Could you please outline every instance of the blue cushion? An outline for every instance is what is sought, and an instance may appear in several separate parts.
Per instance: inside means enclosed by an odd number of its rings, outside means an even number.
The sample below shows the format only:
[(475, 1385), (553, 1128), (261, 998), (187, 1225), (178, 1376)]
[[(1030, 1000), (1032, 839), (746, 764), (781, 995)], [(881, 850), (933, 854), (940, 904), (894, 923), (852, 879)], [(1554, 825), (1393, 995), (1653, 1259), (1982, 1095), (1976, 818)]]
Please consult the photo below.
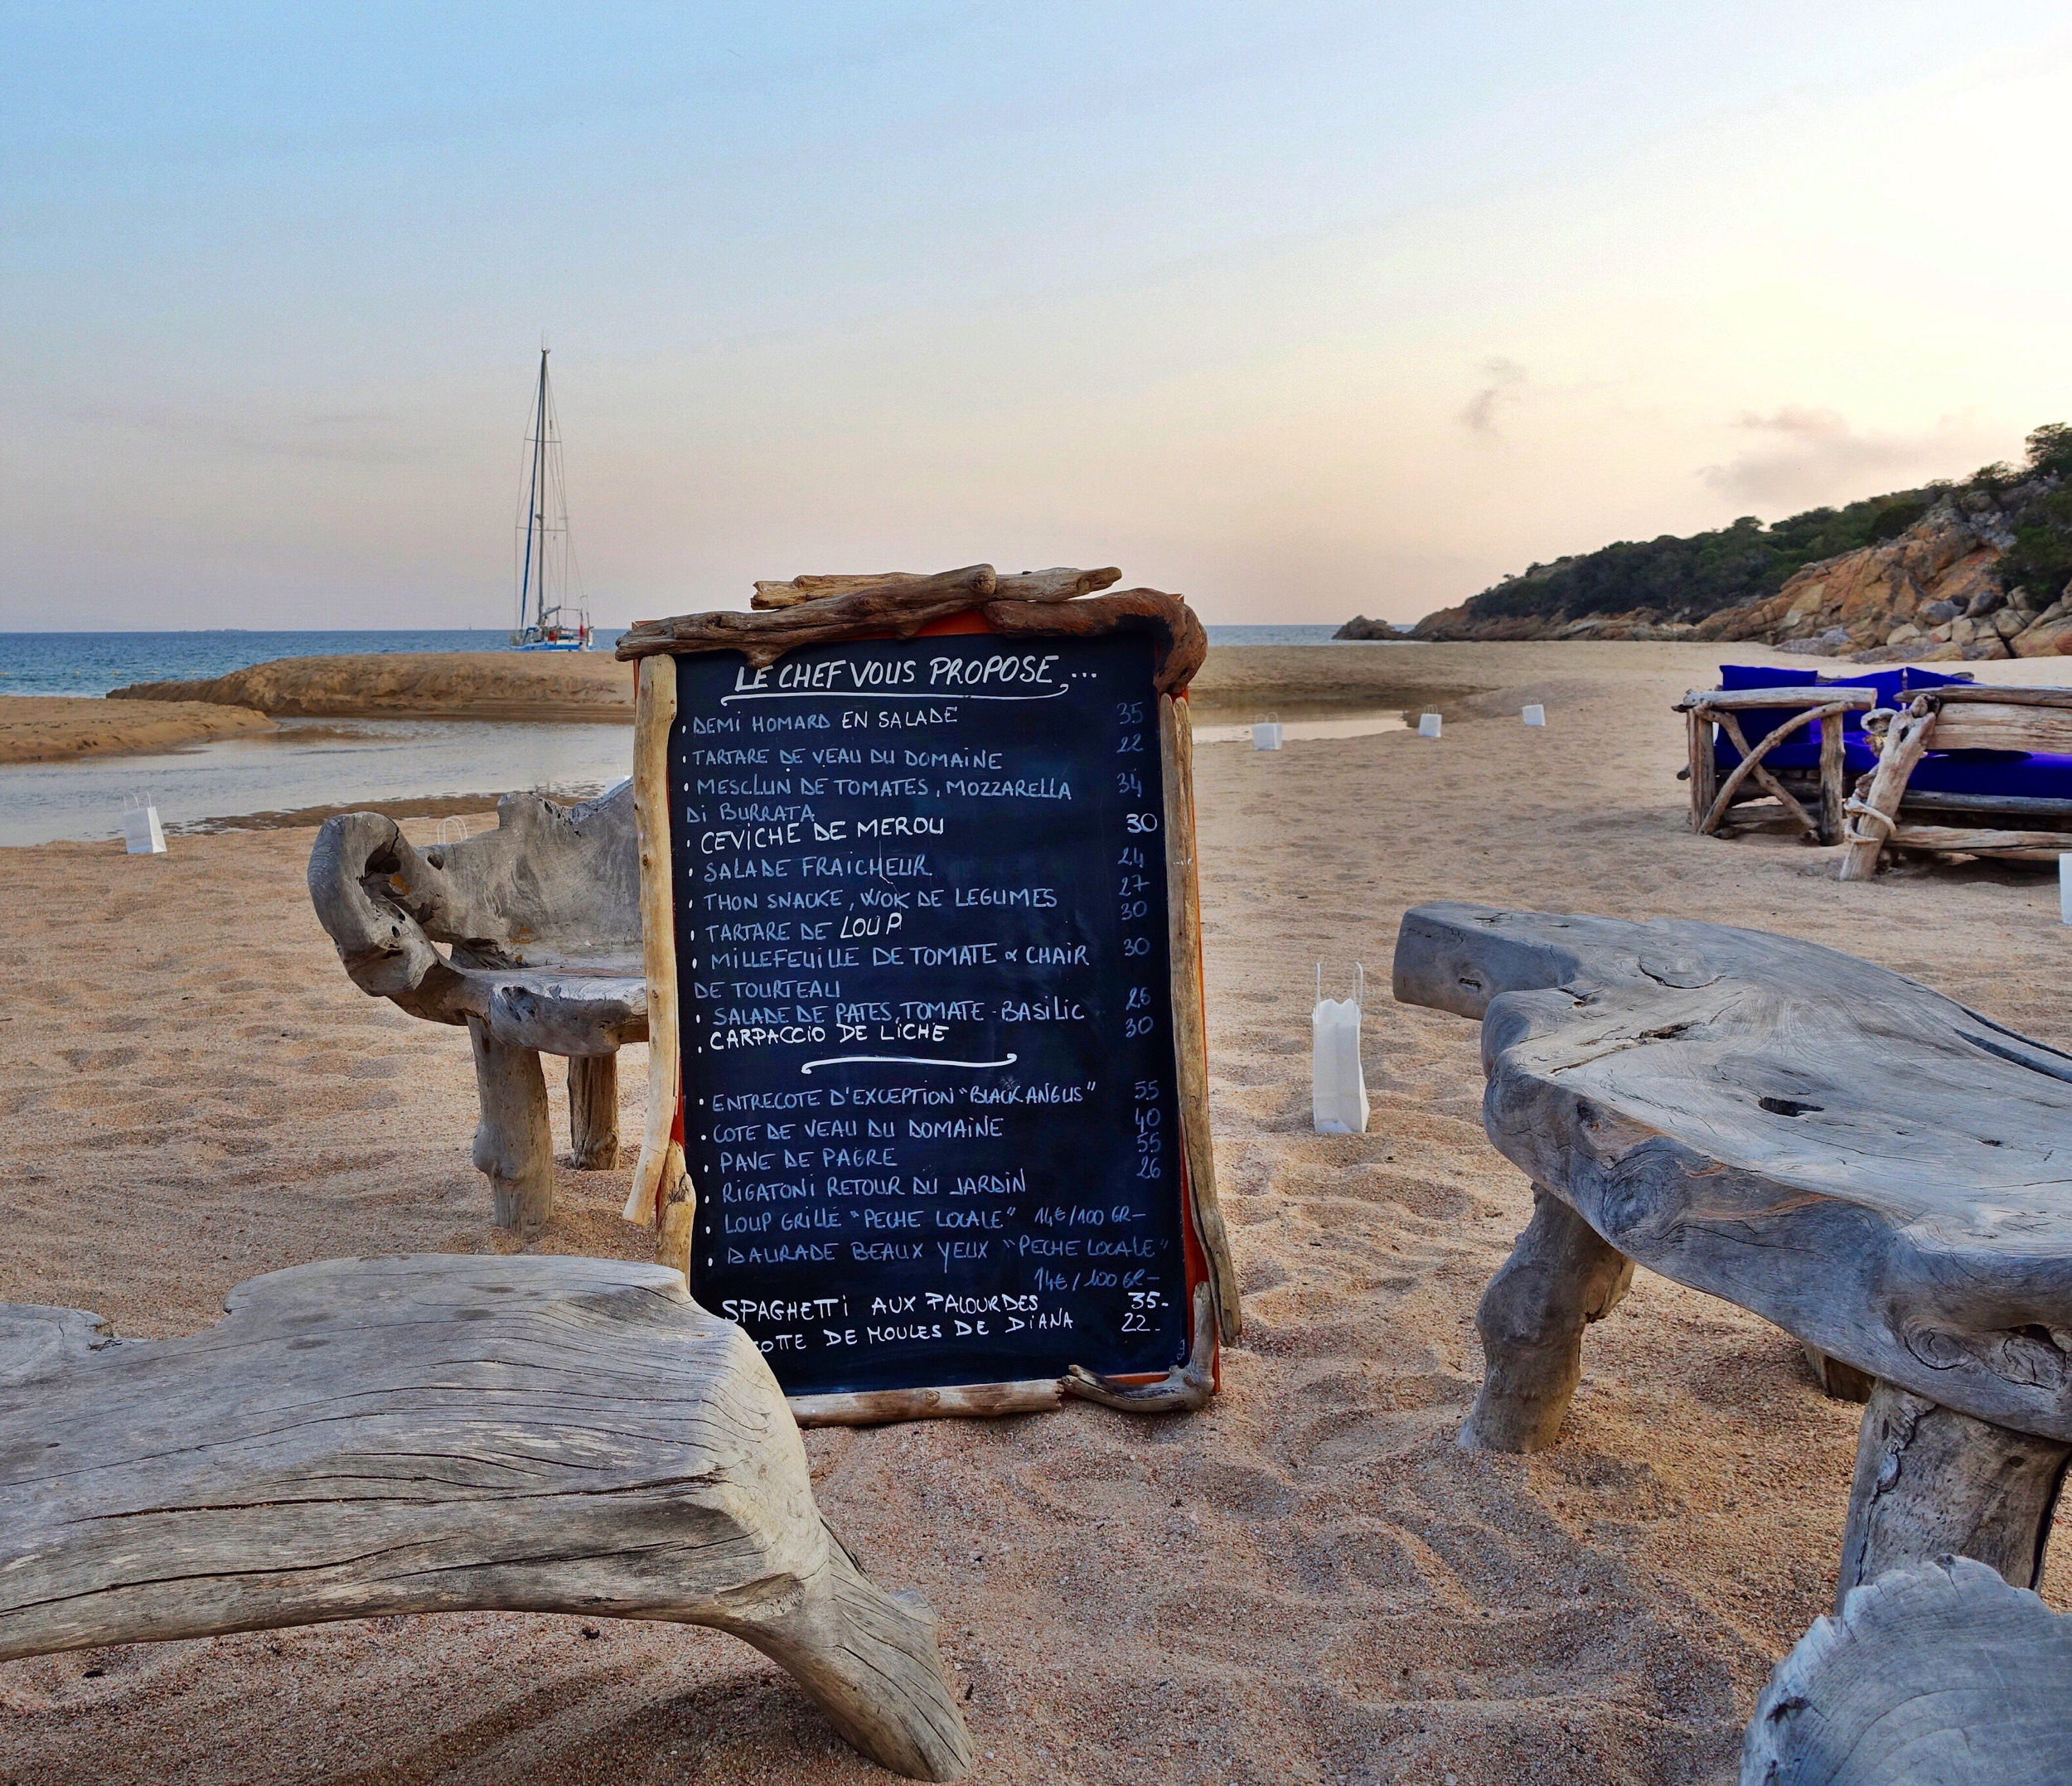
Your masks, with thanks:
[(2072, 756), (2036, 753), (1968, 750), (1928, 753), (1908, 778), (1908, 793), (1939, 792), (2072, 800)]
[[(1866, 687), (1874, 690), (1878, 707), (1890, 708), (1923, 690), (1973, 680), (1970, 673), (1945, 674), (1910, 664), (1853, 677), (1830, 678), (1793, 667), (1722, 665), (1720, 685), (1722, 690), (1819, 686)], [(1845, 772), (1852, 777), (1874, 768), (1876, 753), (1863, 732), (1864, 711), (1854, 711), (1843, 715)], [(1818, 731), (1809, 728), (1772, 750), (1764, 762), (1778, 768), (1817, 768), (1819, 757)], [(1790, 718), (1793, 709), (1747, 709), (1736, 715), (1751, 746)], [(1722, 728), (1716, 736), (1715, 760), (1721, 771), (1731, 770), (1740, 758)], [(1918, 769), (1910, 785), (1921, 785)], [(1996, 788), (1994, 791), (2012, 792), (2013, 788)]]

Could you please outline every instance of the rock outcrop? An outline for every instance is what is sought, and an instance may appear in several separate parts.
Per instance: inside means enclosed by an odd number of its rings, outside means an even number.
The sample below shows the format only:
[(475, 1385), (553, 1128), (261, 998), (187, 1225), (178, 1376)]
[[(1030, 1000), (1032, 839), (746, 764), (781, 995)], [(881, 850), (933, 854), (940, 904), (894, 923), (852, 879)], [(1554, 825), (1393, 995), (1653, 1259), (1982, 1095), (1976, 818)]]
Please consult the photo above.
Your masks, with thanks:
[(1807, 566), (1765, 600), (1724, 611), (1699, 623), (1696, 636), (1709, 640), (1760, 640), (1785, 650), (1868, 661), (1973, 660), (2041, 653), (2016, 645), (2036, 627), (2050, 605), (2025, 591), (2003, 592), (1994, 570), (2004, 549), (2011, 542), (1989, 496), (1976, 493), (1937, 508), (1893, 540)]
[(2013, 521), (2024, 505), (2060, 487), (2055, 475), (2000, 491), (1977, 487), (1952, 494), (1895, 537), (1804, 566), (1772, 595), (1688, 622), (1650, 609), (1570, 619), (1514, 614), (1481, 617), (1472, 603), (1430, 615), (1418, 623), (1411, 636), (1430, 640), (1561, 639), (1762, 641), (1785, 651), (1868, 662), (1952, 661), (2072, 654), (2072, 583), (2061, 591), (2002, 587), (1999, 561), (2014, 544)]

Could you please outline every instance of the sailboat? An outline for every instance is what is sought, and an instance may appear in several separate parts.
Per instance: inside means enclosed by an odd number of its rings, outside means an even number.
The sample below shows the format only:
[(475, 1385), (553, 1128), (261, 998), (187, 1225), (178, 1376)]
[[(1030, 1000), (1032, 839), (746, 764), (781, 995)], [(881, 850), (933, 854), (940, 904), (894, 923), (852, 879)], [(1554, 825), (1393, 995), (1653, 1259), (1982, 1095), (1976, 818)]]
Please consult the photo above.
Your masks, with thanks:
[(549, 350), (543, 340), (528, 447), (527, 467), (516, 542), (517, 612), (509, 642), (515, 649), (533, 651), (578, 651), (589, 649), (593, 631), (570, 535), (562, 464), (562, 445), (549, 376)]

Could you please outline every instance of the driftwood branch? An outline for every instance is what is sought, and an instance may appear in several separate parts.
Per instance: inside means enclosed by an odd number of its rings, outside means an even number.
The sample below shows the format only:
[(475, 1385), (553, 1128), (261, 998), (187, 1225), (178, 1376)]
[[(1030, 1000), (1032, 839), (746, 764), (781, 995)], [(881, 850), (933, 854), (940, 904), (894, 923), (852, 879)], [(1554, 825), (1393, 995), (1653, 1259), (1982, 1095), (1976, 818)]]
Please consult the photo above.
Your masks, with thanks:
[(568, 1064), (568, 1094), (570, 1116), (571, 1165), (583, 1170), (610, 1170), (619, 1164), (618, 1089), (617, 1055), (614, 1054), (570, 1057)]
[(1197, 1285), (1193, 1299), (1190, 1348), (1187, 1358), (1161, 1378), (1145, 1383), (1124, 1382), (1073, 1365), (1063, 1380), (1063, 1389), (1075, 1396), (1125, 1411), (1156, 1413), (1193, 1411), (1205, 1406), (1215, 1389), (1217, 1315), (1209, 1284)]
[(868, 1425), (930, 1418), (993, 1417), (1053, 1410), (1060, 1405), (1063, 1392), (1059, 1379), (1046, 1378), (1000, 1383), (965, 1385), (872, 1392), (832, 1392), (787, 1398), (792, 1415), (801, 1426)]
[(2072, 1779), (2072, 1619), (2052, 1613), (2035, 1594), (2013, 1588), (1979, 1563), (1956, 1556), (1888, 1575), (1847, 1595), (1837, 1617), (1819, 1619), (1774, 1671), (1745, 1736), (1740, 1786), (2026, 1786)]
[(46, 1310), (0, 1310), (0, 1333), (48, 1332), (36, 1370), (0, 1387), (0, 1659), (109, 1643), (183, 1638), (376, 1615), (475, 1609), (564, 1612), (705, 1624), (742, 1637), (787, 1667), (848, 1739), (882, 1765), (917, 1779), (952, 1779), (969, 1766), (972, 1750), (924, 1606), (870, 1584), (818, 1517), (803, 1447), (767, 1365), (740, 1329), (698, 1309), (675, 1271), (576, 1257), (426, 1257), (327, 1261), (241, 1284), (214, 1329), (157, 1343), (91, 1343), (93, 1317)]
[(1242, 1314), (1236, 1273), (1218, 1196), (1210, 1118), (1197, 847), (1193, 795), (1191, 717), (1185, 704), (1164, 695), (1159, 699), (1160, 738), (1165, 814), (1167, 904), (1177, 1092), (1192, 1222), (1205, 1255), (1218, 1333), (1224, 1343), (1235, 1343), (1242, 1333)]
[(668, 788), (668, 743), (677, 708), (676, 666), (672, 657), (659, 656), (642, 660), (637, 673), (633, 792), (643, 963), (651, 1014), (648, 1098), (641, 1148), (622, 1216), (627, 1221), (656, 1227), (660, 1261), (682, 1269), (687, 1265), (695, 1196), (677, 1130), (680, 1089), (680, 1038)]
[(853, 638), (862, 633), (878, 632), (898, 637), (908, 637), (930, 622), (979, 606), (993, 598), (998, 579), (991, 565), (980, 564), (934, 575), (875, 584), (767, 611), (705, 612), (641, 623), (622, 635), (616, 651), (619, 659), (630, 660), (661, 653), (737, 648), (757, 667), (766, 666), (800, 646)]
[(985, 620), (1002, 634), (1094, 636), (1116, 631), (1142, 631), (1163, 641), (1153, 678), (1160, 695), (1177, 694), (1185, 688), (1207, 658), (1207, 633), (1183, 598), (1159, 591), (1143, 588), (1105, 593), (1058, 606), (1000, 601), (989, 603), (980, 610)]
[(1788, 816), (1801, 830), (1818, 840), (1817, 823), (1807, 816), (1798, 799), (1780, 784), (1762, 760), (1769, 750), (1791, 733), (1811, 721), (1826, 717), (1829, 709), (1808, 709), (1782, 723), (1751, 749), (1733, 712), (1721, 711), (1718, 720), (1741, 757), (1720, 787), (1701, 830), (1708, 832), (1715, 828), (1730, 806), (1743, 779), (1751, 776), (1779, 801)]
[(1458, 1439), (1464, 1450), (1530, 1454), (1552, 1447), (1581, 1378), (1583, 1330), (1610, 1313), (1630, 1287), (1634, 1263), (1604, 1241), (1568, 1205), (1536, 1185), (1534, 1213), (1507, 1262), (1488, 1286), (1477, 1307), (1476, 1324), (1485, 1356), (1485, 1372), (1478, 1399)]
[(524, 1232), (535, 1232), (552, 1218), (554, 1182), (550, 1125), (544, 1077), (537, 1051), (498, 1039), (482, 1019), (472, 1017), (467, 1022), (476, 1068), (480, 1116), (472, 1148), (472, 1163), (491, 1180), (493, 1225)]
[(1808, 685), (1792, 687), (1689, 691), (1671, 710), (1687, 713), (1705, 710), (1716, 712), (1777, 709), (1784, 707), (1834, 705), (1847, 710), (1867, 709), (1876, 705), (1876, 690), (1866, 687), (1853, 688), (1829, 685)]
[(1900, 803), (1910, 775), (1929, 748), (1937, 711), (1924, 698), (1918, 698), (1886, 728), (1878, 760), (1866, 794), (1847, 803), (1850, 820), (1837, 878), (1846, 883), (1874, 878), (1883, 845), (1897, 821)]
[[(913, 573), (808, 575), (783, 582), (758, 581), (750, 606), (758, 610), (769, 610), (890, 585), (908, 585), (928, 580)], [(995, 592), (997, 598), (1029, 601), (1063, 601), (1109, 587), (1120, 579), (1121, 570), (1112, 567), (1091, 570), (1063, 568), (998, 576)]]

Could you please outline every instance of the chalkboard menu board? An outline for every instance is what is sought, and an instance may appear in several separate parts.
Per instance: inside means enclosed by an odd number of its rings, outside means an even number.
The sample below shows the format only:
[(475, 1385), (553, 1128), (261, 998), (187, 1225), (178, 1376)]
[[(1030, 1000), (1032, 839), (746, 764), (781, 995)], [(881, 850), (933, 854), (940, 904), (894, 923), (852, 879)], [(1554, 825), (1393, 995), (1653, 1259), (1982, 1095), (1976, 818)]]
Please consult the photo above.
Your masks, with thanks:
[(730, 650), (680, 657), (667, 757), (685, 1154), (697, 1196), (689, 1277), (698, 1301), (743, 1326), (793, 1396), (1057, 1377), (1074, 1364), (1110, 1377), (1167, 1372), (1190, 1348), (1180, 1125), (1174, 1061), (1158, 703), (1150, 639), (1120, 632), (1091, 637), (930, 636), (805, 646), (761, 669)]

